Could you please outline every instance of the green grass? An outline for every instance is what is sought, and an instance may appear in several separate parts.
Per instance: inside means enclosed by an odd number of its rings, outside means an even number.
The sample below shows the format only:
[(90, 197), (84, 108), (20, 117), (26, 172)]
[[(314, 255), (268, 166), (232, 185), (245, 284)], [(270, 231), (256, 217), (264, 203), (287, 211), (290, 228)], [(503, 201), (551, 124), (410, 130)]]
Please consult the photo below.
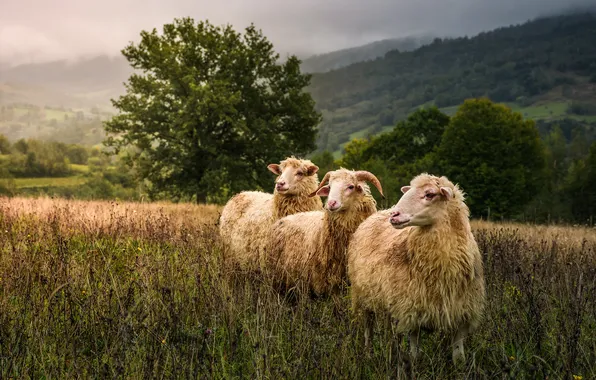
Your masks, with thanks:
[(69, 177), (51, 177), (29, 178), (17, 178), (14, 180), (17, 188), (26, 188), (49, 187), (65, 187), (76, 186), (84, 184), (87, 180), (86, 178), (77, 176), (73, 176)]
[(567, 117), (580, 121), (591, 122), (596, 122), (596, 115), (585, 116), (581, 115), (567, 115)]
[(457, 106), (452, 106), (441, 108), (440, 107), (440, 111), (450, 116), (453, 116), (457, 111), (459, 107), (459, 105), (455, 105)]
[(71, 169), (74, 171), (81, 173), (88, 173), (89, 171), (90, 170), (88, 165), (75, 164), (71, 164)]
[(550, 119), (559, 118), (563, 116), (567, 116), (566, 112), (568, 107), (568, 102), (551, 102), (547, 103), (539, 104), (526, 107), (522, 107), (514, 103), (506, 103), (512, 110), (516, 112), (520, 112), (525, 118), (536, 119)]
[(374, 379), (397, 378), (401, 372), (410, 373), (402, 378), (440, 379), (467, 378), (571, 379), (573, 374), (587, 379), (596, 377), (596, 327), (595, 238), (587, 229), (542, 229), (538, 227), (481, 223), (472, 226), (484, 259), (488, 301), (482, 324), (465, 342), (468, 361), (461, 369), (452, 365), (448, 337), (439, 333), (422, 333), (419, 362), (408, 363), (405, 344), (380, 317), (376, 319), (371, 357), (366, 356), (362, 341), (363, 323), (351, 313), (349, 286), (337, 297), (312, 299), (300, 292), (294, 298), (274, 292), (266, 275), (239, 271), (227, 265), (215, 223), (217, 214), (204, 218), (197, 206), (183, 205), (171, 210), (157, 205), (40, 201), (43, 208), (26, 215), (34, 206), (26, 200), (0, 198), (0, 253), (0, 378), (144, 378)]

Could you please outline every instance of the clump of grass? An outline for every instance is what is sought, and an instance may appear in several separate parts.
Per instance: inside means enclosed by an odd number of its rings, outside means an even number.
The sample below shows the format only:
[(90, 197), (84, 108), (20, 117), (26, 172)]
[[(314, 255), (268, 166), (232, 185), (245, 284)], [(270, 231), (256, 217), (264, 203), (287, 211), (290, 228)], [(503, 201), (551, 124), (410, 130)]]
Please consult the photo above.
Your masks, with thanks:
[(466, 342), (469, 361), (464, 368), (454, 368), (450, 360), (449, 339), (437, 333), (423, 335), (420, 362), (408, 363), (395, 343), (390, 326), (379, 320), (373, 342), (375, 354), (367, 359), (361, 341), (362, 327), (350, 312), (349, 292), (335, 299), (312, 299), (300, 293), (291, 299), (272, 290), (268, 279), (259, 274), (238, 272), (227, 266), (217, 232), (217, 206), (68, 201), (45, 199), (0, 199), (0, 378), (36, 378), (121, 377), (130, 378), (179, 377), (240, 378), (380, 378), (415, 375), (425, 378), (474, 377), (555, 378), (581, 376), (585, 379), (596, 376), (596, 344), (593, 339), (596, 328), (596, 242), (588, 230), (474, 223), (474, 230), (485, 259), (488, 300), (486, 317), (479, 331)]

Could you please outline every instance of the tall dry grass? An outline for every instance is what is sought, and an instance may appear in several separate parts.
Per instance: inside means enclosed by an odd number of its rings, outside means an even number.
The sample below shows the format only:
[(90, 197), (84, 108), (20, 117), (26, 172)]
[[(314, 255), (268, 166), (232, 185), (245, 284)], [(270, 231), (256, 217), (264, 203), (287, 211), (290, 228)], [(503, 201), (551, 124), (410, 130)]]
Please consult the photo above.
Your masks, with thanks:
[(486, 269), (488, 304), (482, 328), (465, 343), (469, 359), (464, 368), (454, 368), (450, 360), (449, 339), (438, 333), (423, 335), (421, 360), (413, 364), (404, 359), (400, 347), (395, 347), (391, 330), (378, 320), (373, 341), (374, 355), (365, 358), (361, 340), (362, 328), (350, 312), (349, 291), (338, 299), (310, 299), (302, 294), (289, 300), (275, 292), (261, 275), (233, 272), (224, 265), (224, 254), (217, 232), (218, 206), (69, 201), (46, 199), (0, 199), (0, 378), (295, 378), (394, 378), (404, 373), (422, 378), (557, 378), (596, 378), (596, 240), (593, 230), (474, 222), (473, 229), (483, 254)]

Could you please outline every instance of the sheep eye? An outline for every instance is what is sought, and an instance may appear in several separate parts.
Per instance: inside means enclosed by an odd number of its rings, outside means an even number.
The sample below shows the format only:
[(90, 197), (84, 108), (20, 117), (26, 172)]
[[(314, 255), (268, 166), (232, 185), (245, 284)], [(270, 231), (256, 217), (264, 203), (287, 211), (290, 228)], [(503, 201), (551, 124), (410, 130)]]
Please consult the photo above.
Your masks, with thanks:
[(299, 176), (303, 176), (304, 175), (303, 172), (297, 172), (296, 174)]
[(435, 197), (437, 195), (433, 193), (427, 193), (426, 195), (425, 193), (425, 198), (430, 200), (431, 199)]
[(352, 190), (356, 187), (354, 185), (350, 185), (349, 187), (348, 185), (348, 189)]

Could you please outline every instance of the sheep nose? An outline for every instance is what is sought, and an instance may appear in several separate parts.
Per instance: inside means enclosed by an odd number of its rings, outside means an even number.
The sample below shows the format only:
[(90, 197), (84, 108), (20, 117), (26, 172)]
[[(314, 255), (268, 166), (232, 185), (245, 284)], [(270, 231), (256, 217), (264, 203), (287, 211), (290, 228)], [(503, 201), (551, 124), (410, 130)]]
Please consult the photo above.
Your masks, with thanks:
[(277, 182), (276, 185), (277, 187), (281, 187), (285, 186), (286, 183), (283, 181), (279, 182)]
[(339, 203), (335, 200), (329, 200), (327, 204), (329, 209), (330, 209), (334, 210), (333, 209), (337, 208), (337, 205)]
[(391, 213), (391, 217), (395, 217), (400, 215), (400, 212), (399, 211), (395, 211)]

